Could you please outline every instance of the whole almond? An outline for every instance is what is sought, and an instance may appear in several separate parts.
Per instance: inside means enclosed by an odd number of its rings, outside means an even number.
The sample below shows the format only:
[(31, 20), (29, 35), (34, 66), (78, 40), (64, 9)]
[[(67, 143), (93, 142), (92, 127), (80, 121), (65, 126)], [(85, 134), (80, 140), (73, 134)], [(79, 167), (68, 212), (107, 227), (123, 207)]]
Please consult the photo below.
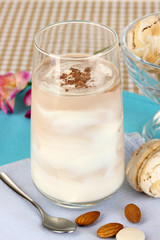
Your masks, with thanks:
[(138, 206), (134, 204), (128, 204), (125, 208), (125, 215), (126, 217), (130, 222), (137, 223), (140, 221), (141, 217), (141, 212)]
[(115, 236), (122, 228), (123, 230), (123, 225), (119, 223), (110, 223), (105, 225), (104, 225), (98, 229), (97, 234), (100, 238), (107, 238)]
[(98, 211), (90, 211), (92, 212), (88, 212), (83, 214), (76, 218), (75, 223), (76, 221), (77, 225), (82, 226), (87, 226), (91, 224), (97, 220), (100, 215), (100, 212)]

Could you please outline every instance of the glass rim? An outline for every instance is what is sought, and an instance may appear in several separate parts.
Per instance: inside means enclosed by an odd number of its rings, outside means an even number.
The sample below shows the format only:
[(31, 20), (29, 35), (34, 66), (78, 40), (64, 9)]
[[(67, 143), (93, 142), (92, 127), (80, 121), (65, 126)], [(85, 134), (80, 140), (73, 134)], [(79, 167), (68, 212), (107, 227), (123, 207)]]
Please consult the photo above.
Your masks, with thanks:
[(147, 14), (141, 17), (136, 19), (126, 26), (122, 32), (120, 36), (120, 42), (123, 52), (136, 61), (140, 63), (153, 68), (160, 69), (160, 65), (155, 64), (147, 61), (137, 56), (133, 53), (131, 51), (128, 47), (126, 41), (126, 36), (128, 35), (126, 35), (131, 27), (138, 22), (138, 21), (150, 16), (154, 15), (158, 15), (159, 14), (160, 16), (160, 12), (156, 12), (156, 13)]
[(116, 32), (112, 29), (109, 27), (102, 24), (96, 23), (91, 21), (77, 20), (66, 20), (68, 21), (64, 21), (56, 22), (52, 24), (45, 26), (38, 31), (35, 35), (34, 40), (34, 45), (37, 50), (43, 54), (49, 56), (49, 57), (53, 57), (59, 59), (72, 60), (76, 60), (74, 59), (76, 58), (70, 57), (62, 57), (61, 55), (57, 55), (53, 53), (45, 51), (45, 50), (40, 47), (39, 46), (37, 42), (37, 41), (39, 34), (46, 30), (55, 26), (56, 26), (69, 23), (81, 23), (93, 25), (103, 28), (110, 31), (114, 36), (115, 37), (115, 41), (108, 47), (101, 49), (99, 50), (101, 51), (97, 51), (90, 56), (82, 57), (78, 58), (75, 59), (78, 60), (87, 59), (93, 58), (98, 56), (99, 57), (109, 53), (110, 52), (117, 46), (119, 41), (118, 40), (118, 36)]

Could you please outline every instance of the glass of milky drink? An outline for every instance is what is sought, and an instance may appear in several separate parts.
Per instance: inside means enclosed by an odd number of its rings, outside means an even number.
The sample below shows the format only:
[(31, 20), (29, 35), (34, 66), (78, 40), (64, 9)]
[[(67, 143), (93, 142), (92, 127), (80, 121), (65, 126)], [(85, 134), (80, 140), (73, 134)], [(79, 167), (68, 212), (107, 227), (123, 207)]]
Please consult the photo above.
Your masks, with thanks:
[(124, 179), (124, 157), (123, 124), (122, 93), (119, 70), (119, 48), (118, 39), (116, 33), (108, 27), (90, 22), (80, 21), (68, 21), (54, 24), (44, 28), (35, 35), (33, 66), (32, 99), (31, 122), (31, 166), (32, 178), (34, 183), (40, 192), (59, 205), (71, 207), (83, 207), (92, 205), (102, 201), (117, 191)]

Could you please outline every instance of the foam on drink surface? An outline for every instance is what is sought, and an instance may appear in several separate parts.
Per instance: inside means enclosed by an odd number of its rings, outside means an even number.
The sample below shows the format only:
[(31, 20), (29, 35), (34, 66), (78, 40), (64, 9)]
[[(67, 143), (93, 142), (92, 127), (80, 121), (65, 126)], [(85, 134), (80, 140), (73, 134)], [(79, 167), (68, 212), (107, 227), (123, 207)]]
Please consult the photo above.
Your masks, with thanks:
[(119, 80), (118, 73), (111, 63), (106, 64), (106, 60), (102, 59), (88, 60), (76, 60), (76, 57), (74, 61), (72, 60), (65, 62), (65, 60), (61, 60), (61, 62), (53, 61), (47, 59), (39, 67), (36, 72), (35, 80), (41, 88), (46, 91), (51, 92), (56, 94), (71, 95), (82, 95), (91, 94), (105, 90), (107, 90), (114, 86), (117, 82)]
[(97, 201), (110, 195), (117, 190), (122, 183), (124, 178), (124, 163), (123, 140), (123, 122), (122, 99), (120, 81), (118, 72), (114, 66), (109, 62), (100, 58), (96, 60), (84, 62), (79, 59), (65, 63), (65, 60), (61, 62), (60, 67), (57, 63), (46, 60), (38, 67), (34, 75), (32, 90), (32, 102), (31, 143), (31, 156), (32, 178), (37, 187), (50, 198), (65, 202), (72, 203)]

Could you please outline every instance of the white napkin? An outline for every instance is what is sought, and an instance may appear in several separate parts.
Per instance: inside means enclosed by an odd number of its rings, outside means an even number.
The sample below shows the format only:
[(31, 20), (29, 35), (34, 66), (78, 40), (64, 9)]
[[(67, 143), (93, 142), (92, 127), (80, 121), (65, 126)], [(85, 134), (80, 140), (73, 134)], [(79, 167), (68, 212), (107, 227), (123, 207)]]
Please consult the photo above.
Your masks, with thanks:
[[(98, 205), (88, 209), (83, 209), (79, 210), (63, 208), (56, 205), (39, 193), (32, 183), (30, 171), (30, 160), (26, 159), (0, 167), (0, 171), (7, 173), (16, 184), (34, 200), (49, 214), (53, 216), (57, 216), (67, 218), (74, 221), (76, 217), (88, 211), (97, 210), (101, 212), (100, 218), (93, 224), (87, 227), (78, 227), (76, 231), (70, 234), (66, 233), (60, 234), (55, 233), (42, 227), (41, 222), (41, 217), (37, 209), (31, 204), (13, 191), (0, 180), (0, 240), (66, 240), (70, 239), (79, 240), (95, 240), (99, 239), (96, 233), (99, 227), (110, 222), (117, 222), (121, 223), (126, 227), (135, 227), (143, 231), (146, 236), (146, 240), (158, 240), (160, 237), (160, 199), (155, 199), (144, 194), (137, 192), (130, 187), (126, 179), (125, 180), (122, 186), (117, 192), (104, 202)], [(125, 154), (126, 162), (128, 162), (133, 152), (143, 141), (138, 133), (125, 135)], [(124, 207), (130, 203), (135, 203), (140, 207), (142, 214), (142, 220), (137, 224), (130, 223), (124, 216)], [(109, 238), (113, 240), (115, 238)]]

